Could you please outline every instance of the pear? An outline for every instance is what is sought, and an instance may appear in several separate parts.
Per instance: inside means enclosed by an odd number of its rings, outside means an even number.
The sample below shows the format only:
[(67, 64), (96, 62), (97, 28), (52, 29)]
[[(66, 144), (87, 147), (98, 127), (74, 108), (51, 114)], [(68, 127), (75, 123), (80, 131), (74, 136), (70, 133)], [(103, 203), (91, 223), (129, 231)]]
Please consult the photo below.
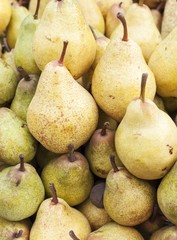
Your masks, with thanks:
[(40, 204), (43, 200), (45, 191), (44, 192), (44, 187), (41, 180), (34, 167), (28, 163), (24, 163), (24, 158), (23, 154), (20, 154), (20, 163), (14, 166), (11, 166), (6, 168), (0, 172), (0, 180), (1, 184), (0, 193), (0, 217), (4, 218), (10, 221), (19, 221), (27, 218), (35, 214)]
[(167, 37), (163, 39), (153, 52), (149, 60), (148, 64), (155, 76), (156, 80), (157, 88), (157, 92), (160, 96), (165, 97), (177, 97), (177, 89), (176, 76), (177, 72), (176, 61), (176, 56), (174, 53), (177, 49), (177, 27), (175, 27), (168, 35)]
[(143, 73), (142, 78), (142, 83), (141, 88), (140, 97), (135, 99), (128, 105), (126, 113), (124, 117), (118, 127), (116, 131), (115, 138), (115, 144), (117, 153), (120, 159), (124, 165), (131, 173), (137, 177), (144, 179), (158, 179), (163, 177), (170, 169), (177, 159), (177, 129), (175, 124), (169, 115), (165, 112), (159, 109), (155, 103), (151, 100), (145, 97), (145, 86), (148, 75)]
[(34, 35), (33, 44), (33, 52), (34, 58), (40, 70), (43, 70), (46, 64), (53, 60), (57, 60), (62, 51), (63, 41), (68, 41), (70, 42), (67, 53), (65, 59), (65, 64), (67, 68), (71, 73), (74, 78), (77, 79), (83, 75), (90, 67), (94, 60), (96, 52), (96, 46), (94, 38), (83, 14), (76, 0), (51, 0), (46, 6), (43, 14), (39, 24)]
[(39, 77), (38, 75), (34, 74), (29, 75), (25, 72), (23, 68), (19, 67), (18, 66), (19, 71), (21, 71), (22, 72), (24, 77), (20, 80), (17, 86), (16, 90), (15, 95), (11, 103), (10, 108), (16, 115), (24, 121), (26, 121), (26, 115), (28, 107), (35, 93)]
[(88, 160), (89, 163), (92, 171), (95, 175), (102, 178), (106, 178), (106, 177), (108, 173), (112, 168), (112, 166), (109, 160), (109, 156), (114, 154), (116, 161), (117, 165), (119, 166), (123, 166), (118, 157), (115, 148), (114, 137), (115, 139), (115, 131), (106, 128), (109, 126), (109, 122), (105, 122), (102, 127), (101, 129), (97, 129), (92, 135), (90, 139), (86, 144), (85, 147), (85, 155)]
[(96, 128), (98, 120), (98, 108), (91, 94), (78, 83), (75, 80), (67, 69), (63, 64), (63, 59), (66, 51), (67, 43), (65, 42), (62, 55), (59, 61), (53, 61), (47, 64), (39, 79), (35, 94), (28, 108), (27, 115), (27, 123), (31, 133), (44, 147), (50, 151), (57, 153), (66, 153), (68, 150), (68, 145), (72, 143), (76, 150), (85, 143), (86, 143)]
[(69, 149), (69, 154), (64, 154), (59, 157), (52, 160), (43, 168), (41, 175), (42, 180), (45, 187), (46, 192), (47, 196), (51, 197), (51, 192), (49, 187), (49, 183), (54, 183), (57, 192), (57, 196), (63, 199), (71, 206), (77, 205), (86, 200), (89, 195), (94, 182), (93, 180), (93, 176), (89, 168), (89, 165), (85, 157), (80, 153), (74, 151), (74, 147), (71, 143), (68, 147)]
[[(133, 3), (127, 10), (125, 14), (125, 16), (127, 23), (130, 38), (136, 42), (141, 48), (146, 61), (147, 63), (152, 53), (156, 47), (161, 41), (161, 35), (154, 21), (151, 11), (147, 5), (143, 4), (143, 0), (139, 0), (139, 3)], [(116, 27), (116, 28), (111, 35), (110, 39), (115, 38), (122, 36), (123, 29), (121, 24)]]
[(91, 201), (90, 198), (87, 198), (86, 200), (77, 206), (76, 207), (77, 209), (85, 215), (89, 222), (91, 227), (92, 231), (96, 230), (105, 224), (111, 221), (113, 221), (112, 220), (104, 208), (99, 208), (94, 205)]
[(37, 142), (36, 141), (31, 134), (25, 122), (21, 119), (10, 109), (5, 107), (1, 107), (0, 110), (0, 133), (1, 131), (0, 138), (0, 159), (4, 161), (6, 163), (10, 165), (14, 165), (18, 163), (19, 163), (19, 153), (23, 153), (25, 158), (25, 162), (28, 162), (32, 160), (36, 153), (37, 146)]
[(0, 217), (0, 239), (5, 240), (16, 240), (14, 239), (23, 240), (29, 240), (29, 235), (31, 227), (31, 221), (29, 219), (25, 219), (20, 221), (15, 222), (13, 221), (9, 221), (4, 219)]
[(100, 9), (96, 3), (95, 0), (89, 0), (91, 1), (83, 0), (77, 0), (82, 11), (86, 19), (87, 23), (93, 27), (98, 29), (100, 32), (104, 34), (105, 30), (105, 24), (103, 16)]
[(81, 212), (74, 208), (69, 206), (66, 201), (61, 198), (57, 198), (55, 188), (53, 184), (49, 184), (52, 191), (52, 198), (48, 198), (43, 201), (40, 206), (30, 232), (30, 240), (46, 240), (50, 239), (61, 240), (72, 240), (68, 233), (72, 230), (75, 234), (80, 240), (85, 240), (87, 236), (91, 231), (90, 225), (87, 219)]
[(29, 12), (27, 8), (23, 6), (19, 5), (18, 1), (16, 4), (15, 1), (12, 5), (12, 10), (11, 17), (10, 21), (6, 30), (7, 40), (8, 44), (10, 48), (14, 48), (15, 46), (16, 40), (19, 33), (20, 26), (22, 22), (27, 15), (29, 15)]
[(111, 162), (113, 167), (108, 174), (106, 180), (106, 185), (104, 193), (103, 201), (104, 207), (107, 212), (112, 219), (116, 222), (121, 225), (128, 226), (135, 226), (147, 220), (152, 214), (155, 201), (156, 194), (155, 189), (149, 182), (138, 178), (131, 174), (128, 170), (123, 167), (117, 167), (114, 159), (111, 155)]
[(0, 27), (0, 35), (2, 35), (2, 34), (6, 29), (10, 21), (12, 11), (11, 10), (11, 6), (9, 0), (1, 0), (0, 3), (0, 24), (1, 22)]
[(29, 14), (27, 17), (25, 17), (20, 26), (19, 32), (16, 40), (14, 52), (14, 59), (16, 66), (20, 66), (29, 74), (40, 74), (40, 72), (39, 68), (38, 68), (33, 56), (32, 45), (33, 37), (37, 27), (39, 23), (38, 14), (40, 0), (38, 0), (38, 5), (37, 3), (36, 11), (34, 15)]
[[(50, 0), (40, 0), (40, 3), (38, 16), (40, 19), (42, 15), (46, 6), (49, 1)], [(35, 14), (37, 4), (37, 0), (30, 0), (29, 5), (29, 10), (31, 14)]]
[(162, 39), (163, 39), (176, 27), (177, 15), (177, 2), (174, 0), (166, 0), (165, 6), (164, 8), (162, 21), (161, 32)]
[(109, 222), (111, 223), (107, 223), (98, 229), (90, 233), (86, 239), (87, 240), (125, 240), (144, 240), (143, 236), (134, 228), (132, 227), (122, 226), (114, 222)]
[(163, 227), (158, 230), (154, 233), (152, 235), (149, 240), (173, 240), (177, 239), (177, 226), (166, 226), (164, 227)]
[(156, 86), (155, 79), (154, 75), (146, 63), (142, 54), (141, 48), (132, 40), (128, 38), (127, 28), (126, 21), (122, 13), (118, 13), (118, 16), (124, 26), (124, 33), (122, 39), (116, 38), (118, 39), (113, 38), (108, 45), (104, 53), (96, 67), (93, 74), (92, 83), (92, 93), (95, 100), (101, 109), (108, 115), (114, 119), (118, 122), (120, 122), (125, 114), (128, 105), (132, 99), (136, 97), (139, 92), (139, 87), (141, 80), (141, 76), (144, 71), (149, 73), (149, 79), (147, 89), (147, 96), (151, 99), (153, 99), (156, 91)]
[(157, 192), (157, 199), (159, 206), (160, 209), (167, 219), (174, 224), (177, 224), (176, 213), (177, 215), (176, 205), (177, 207), (176, 200), (176, 189), (177, 175), (176, 171), (177, 167), (177, 162), (176, 162), (171, 169), (163, 178), (158, 187)]

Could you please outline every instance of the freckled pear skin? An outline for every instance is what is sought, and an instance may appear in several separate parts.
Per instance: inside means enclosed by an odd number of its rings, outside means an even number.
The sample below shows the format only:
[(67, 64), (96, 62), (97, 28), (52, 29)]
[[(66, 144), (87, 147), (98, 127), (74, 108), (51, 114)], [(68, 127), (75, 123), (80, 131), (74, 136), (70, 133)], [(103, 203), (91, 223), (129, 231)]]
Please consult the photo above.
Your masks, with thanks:
[(36, 91), (27, 111), (27, 121), (31, 134), (47, 149), (56, 153), (64, 153), (68, 151), (68, 146), (71, 142), (75, 147), (76, 150), (78, 148), (88, 140), (93, 132), (96, 128), (98, 120), (98, 111), (96, 103), (90, 93), (74, 80), (70, 73), (63, 65), (59, 65), (57, 61), (55, 61), (47, 64), (40, 77)]

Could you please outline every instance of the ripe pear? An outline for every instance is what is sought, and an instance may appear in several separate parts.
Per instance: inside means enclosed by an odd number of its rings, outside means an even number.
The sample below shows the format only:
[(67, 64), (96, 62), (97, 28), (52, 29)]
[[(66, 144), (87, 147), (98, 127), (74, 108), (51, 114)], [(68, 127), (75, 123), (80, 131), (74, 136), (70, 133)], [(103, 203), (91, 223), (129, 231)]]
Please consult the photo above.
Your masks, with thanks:
[(7, 40), (8, 44), (10, 48), (14, 48), (15, 46), (16, 40), (19, 33), (20, 26), (25, 17), (29, 14), (29, 10), (26, 7), (19, 5), (18, 1), (16, 4), (15, 1), (12, 5), (12, 12), (10, 21), (6, 30)]
[(132, 227), (122, 226), (114, 222), (109, 222), (111, 223), (107, 223), (98, 229), (90, 233), (86, 239), (87, 240), (125, 240), (144, 240), (143, 236), (134, 228)]
[(40, 70), (43, 70), (46, 64), (53, 60), (58, 59), (62, 51), (63, 45), (63, 41), (69, 41), (70, 43), (66, 55), (64, 63), (67, 68), (71, 73), (74, 78), (77, 79), (83, 75), (90, 67), (94, 60), (96, 52), (96, 44), (93, 35), (79, 6), (77, 0), (51, 0), (46, 6), (43, 14), (39, 24), (34, 35), (33, 44), (33, 52), (34, 58)]
[(16, 240), (14, 239), (23, 240), (29, 240), (29, 235), (31, 227), (31, 222), (29, 219), (25, 219), (20, 221), (14, 222), (16, 221), (9, 221), (4, 219), (0, 217), (0, 239), (5, 240)]
[(121, 13), (118, 13), (118, 16), (124, 26), (124, 31), (123, 38), (113, 38), (108, 45), (104, 53), (96, 67), (93, 74), (92, 83), (92, 93), (95, 100), (101, 109), (108, 115), (114, 119), (118, 122), (121, 121), (126, 111), (126, 109), (131, 100), (136, 97), (139, 92), (139, 88), (141, 80), (141, 76), (144, 71), (149, 73), (149, 79), (147, 89), (147, 96), (151, 99), (153, 99), (156, 91), (156, 86), (155, 79), (154, 75), (146, 63), (144, 57), (143, 57), (141, 48), (132, 40), (128, 38), (128, 35), (126, 21), (124, 17)]
[(108, 173), (112, 168), (112, 166), (109, 159), (110, 155), (114, 155), (118, 166), (123, 166), (117, 155), (115, 148), (114, 137), (115, 139), (115, 130), (112, 130), (108, 129), (109, 123), (110, 122), (105, 122), (102, 127), (102, 128), (95, 130), (90, 139), (86, 144), (85, 147), (85, 155), (88, 160), (91, 169), (93, 173), (97, 176), (105, 179)]
[[(161, 35), (155, 23), (150, 9), (147, 5), (143, 4), (143, 0), (139, 0), (139, 3), (134, 3), (130, 5), (125, 14), (125, 16), (127, 23), (129, 33), (129, 37), (137, 43), (141, 48), (146, 61), (147, 63), (152, 53), (156, 47), (161, 41)], [(113, 32), (110, 38), (117, 38), (121, 36), (122, 36), (123, 28), (121, 24), (119, 24)]]
[(10, 108), (10, 109), (14, 111), (14, 113), (24, 121), (26, 121), (26, 116), (28, 107), (35, 93), (39, 77), (39, 76), (35, 74), (31, 74), (29, 75), (20, 67), (18, 67), (19, 71), (22, 71), (24, 76), (19, 82), (16, 89), (15, 95), (11, 103)]
[(140, 97), (135, 99), (128, 105), (126, 113), (124, 117), (118, 127), (116, 131), (115, 138), (115, 144), (117, 153), (120, 159), (126, 168), (134, 175), (139, 178), (146, 179), (158, 179), (163, 177), (169, 170), (177, 159), (177, 129), (175, 124), (169, 115), (165, 112), (159, 109), (155, 103), (151, 100), (145, 97), (145, 86), (148, 75), (143, 73), (142, 78), (142, 83), (141, 88)]
[(89, 168), (89, 165), (85, 157), (80, 153), (74, 151), (74, 147), (71, 143), (68, 147), (69, 148), (69, 152), (60, 156), (57, 158), (53, 159), (44, 167), (42, 171), (41, 176), (45, 189), (47, 196), (52, 196), (49, 186), (51, 182), (55, 185), (57, 196), (63, 199), (71, 206), (77, 205), (86, 200), (89, 195), (94, 182), (93, 180), (93, 176)]
[(66, 153), (68, 150), (68, 145), (72, 143), (76, 150), (85, 143), (86, 143), (96, 128), (98, 120), (98, 108), (91, 94), (78, 83), (75, 80), (67, 69), (63, 64), (63, 59), (65, 54), (67, 43), (65, 43), (61, 57), (59, 61), (53, 61), (47, 64), (39, 79), (35, 94), (28, 108), (27, 115), (27, 123), (31, 133), (46, 149), (56, 153)]
[(10, 165), (14, 165), (18, 163), (19, 163), (19, 153), (23, 153), (25, 158), (25, 162), (28, 162), (32, 160), (35, 155), (37, 147), (37, 142), (30, 133), (26, 123), (21, 119), (10, 109), (5, 107), (1, 107), (0, 110), (0, 133), (1, 131), (0, 138), (0, 159), (2, 160), (6, 163)]
[(177, 58), (175, 54), (174, 53), (177, 49), (177, 27), (175, 27), (168, 35), (167, 37), (163, 39), (153, 52), (149, 60), (148, 64), (150, 68), (153, 72), (155, 76), (156, 80), (157, 88), (157, 92), (160, 96), (165, 97), (177, 97), (177, 85), (176, 80), (177, 70), (177, 66), (176, 61), (177, 63)]
[(138, 178), (131, 174), (126, 168), (122, 167), (116, 167), (115, 160), (111, 158), (111, 160), (113, 167), (108, 174), (106, 180), (106, 185), (104, 193), (103, 201), (104, 207), (107, 212), (112, 219), (116, 222), (121, 225), (128, 226), (135, 226), (147, 220), (152, 214), (155, 201), (156, 193), (155, 188), (147, 181)]
[(0, 27), (0, 35), (2, 35), (2, 34), (6, 29), (10, 21), (11, 15), (11, 6), (9, 0), (1, 0), (0, 3), (0, 24), (1, 22)]
[(105, 24), (103, 16), (100, 9), (96, 3), (95, 0), (89, 0), (91, 1), (83, 0), (77, 0), (82, 11), (86, 19), (87, 23), (93, 27), (98, 29), (100, 32), (104, 34), (105, 30)]
[(39, 68), (38, 68), (33, 56), (32, 43), (34, 34), (39, 23), (38, 15), (39, 5), (39, 0), (38, 1), (38, 5), (37, 3), (36, 11), (34, 15), (29, 14), (27, 17), (25, 17), (20, 26), (19, 32), (16, 40), (14, 52), (14, 59), (16, 66), (20, 66), (29, 74), (40, 74), (40, 72)]
[[(42, 15), (46, 6), (49, 1), (50, 0), (40, 0), (40, 3), (38, 16), (40, 19)], [(29, 10), (31, 14), (35, 14), (37, 4), (37, 0), (30, 0), (29, 5)]]
[(164, 227), (163, 227), (158, 230), (154, 233), (152, 235), (149, 240), (173, 240), (177, 239), (177, 226), (166, 226)]
[(52, 190), (52, 198), (48, 198), (43, 201), (40, 206), (30, 232), (30, 236), (29, 240), (46, 240), (50, 239), (61, 240), (71, 240), (71, 238), (68, 233), (72, 230), (75, 234), (80, 240), (85, 240), (87, 236), (91, 231), (90, 225), (87, 219), (81, 212), (74, 208), (69, 206), (66, 201), (61, 198), (57, 198), (54, 186), (51, 183), (50, 187)]
[(0, 172), (0, 180), (1, 184), (0, 193), (0, 217), (4, 218), (10, 221), (19, 221), (27, 218), (35, 214), (41, 202), (43, 201), (45, 192), (41, 179), (33, 166), (27, 163), (24, 163), (24, 158), (23, 154), (20, 154), (20, 163), (14, 166), (11, 166), (6, 168)]

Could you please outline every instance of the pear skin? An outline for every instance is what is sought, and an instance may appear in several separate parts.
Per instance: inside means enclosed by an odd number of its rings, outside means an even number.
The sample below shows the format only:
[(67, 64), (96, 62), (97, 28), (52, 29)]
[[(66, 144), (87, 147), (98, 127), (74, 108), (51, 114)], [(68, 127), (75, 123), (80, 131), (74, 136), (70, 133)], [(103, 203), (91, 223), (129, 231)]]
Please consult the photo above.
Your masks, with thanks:
[(4, 31), (5, 31), (10, 21), (12, 10), (11, 11), (11, 6), (9, 0), (1, 0), (0, 5), (0, 24), (1, 22), (0, 27), (0, 36), (3, 32)]

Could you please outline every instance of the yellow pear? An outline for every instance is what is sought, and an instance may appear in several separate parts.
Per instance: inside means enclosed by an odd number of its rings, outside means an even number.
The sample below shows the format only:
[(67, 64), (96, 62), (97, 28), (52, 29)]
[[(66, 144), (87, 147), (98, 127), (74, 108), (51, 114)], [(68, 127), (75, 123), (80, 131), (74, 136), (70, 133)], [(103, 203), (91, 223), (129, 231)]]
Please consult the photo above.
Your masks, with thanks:
[(1, 0), (0, 3), (0, 36), (3, 32), (4, 31), (5, 31), (7, 26), (8, 26), (11, 16), (11, 6), (9, 0)]

